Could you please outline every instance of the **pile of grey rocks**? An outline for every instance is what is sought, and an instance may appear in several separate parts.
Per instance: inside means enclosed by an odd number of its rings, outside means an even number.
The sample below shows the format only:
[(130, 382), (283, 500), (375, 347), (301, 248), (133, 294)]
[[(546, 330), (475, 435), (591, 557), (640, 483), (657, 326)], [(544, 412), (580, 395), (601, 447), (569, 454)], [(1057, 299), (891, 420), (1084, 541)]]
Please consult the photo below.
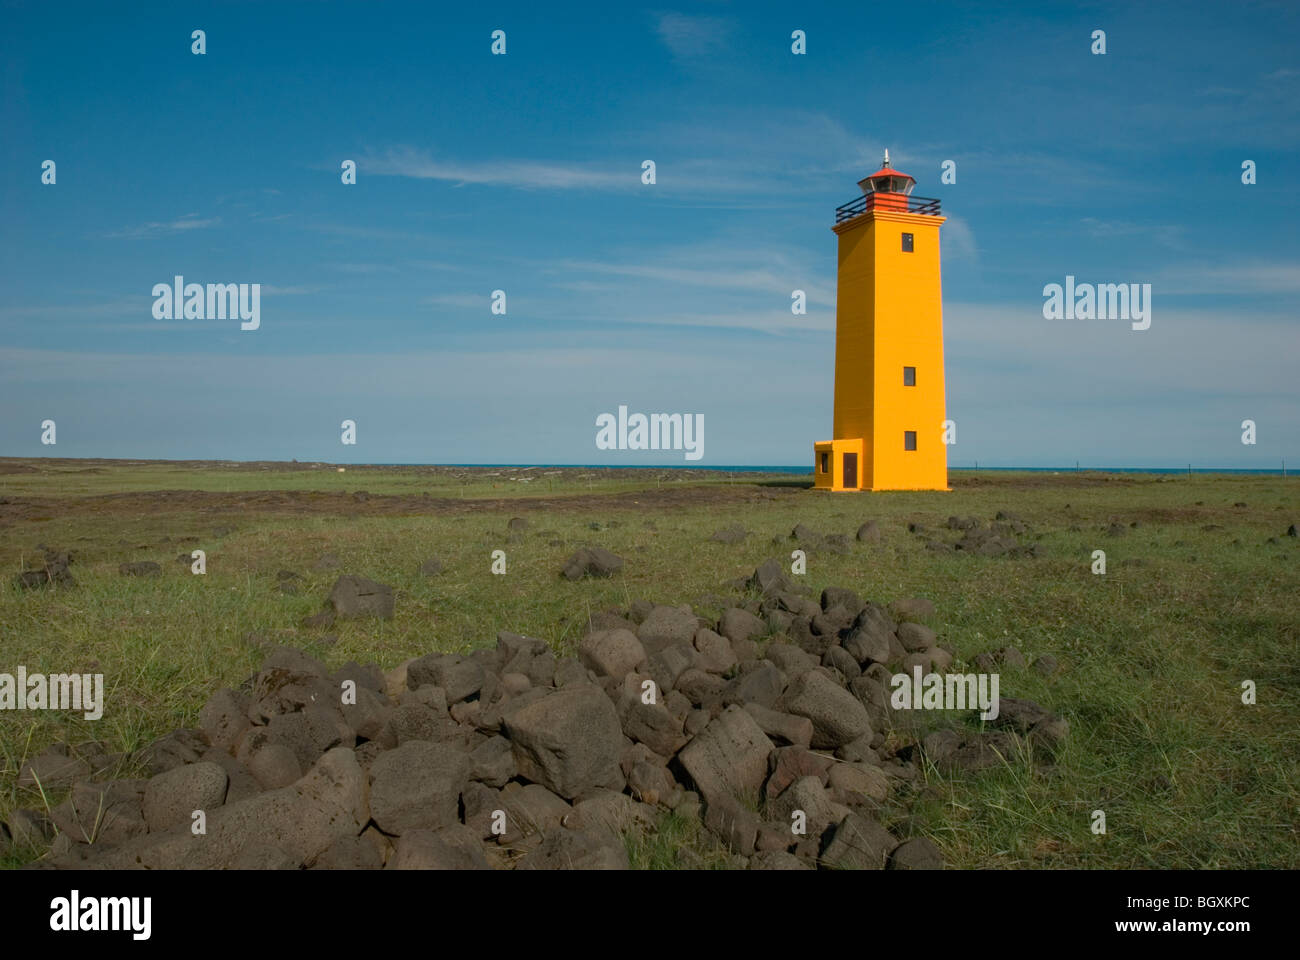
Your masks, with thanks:
[(1033, 534), (1028, 524), (1019, 516), (1009, 511), (998, 511), (991, 521), (986, 522), (977, 517), (950, 516), (945, 525), (947, 530), (961, 533), (960, 539), (948, 540), (918, 524), (909, 524), (909, 532), (916, 534), (928, 550), (943, 552), (955, 552), (984, 557), (1031, 558), (1038, 556), (1038, 545), (1028, 540)]
[(75, 560), (70, 553), (47, 547), (43, 544), (38, 546), (42, 553), (42, 558), (39, 564), (22, 571), (15, 576), (15, 584), (22, 589), (34, 589), (50, 585), (58, 587), (74, 587), (78, 585), (68, 569)]
[[(689, 608), (640, 603), (591, 615), (575, 657), (558, 657), (545, 641), (502, 631), (495, 646), (463, 654), (431, 653), (387, 671), (351, 662), (334, 671), (296, 648), (274, 648), (258, 672), (236, 689), (220, 689), (201, 710), (198, 729), (177, 730), (129, 759), (147, 778), (113, 779), (67, 746), (32, 759), (19, 775), (50, 793), (71, 788), (47, 818), (34, 810), (16, 810), (0, 842), (55, 840), (37, 868), (593, 869), (629, 867), (629, 843), (651, 835), (667, 814), (701, 821), (732, 866), (756, 869), (940, 869), (944, 858), (929, 838), (898, 836), (885, 827), (892, 795), (906, 791), (931, 750), (937, 762), (974, 754), (980, 761), (1027, 746), (1034, 730), (1055, 744), (1066, 734), (1064, 723), (1030, 701), (1018, 701), (1001, 729), (921, 739), (897, 736), (888, 678), (899, 670), (944, 671), (954, 658), (922, 621), (935, 615), (930, 601), (910, 598), (884, 608), (844, 588), (828, 587), (818, 598), (790, 581), (777, 560), (768, 560), (717, 620), (698, 616)], [(683, 848), (681, 867), (699, 855)]]

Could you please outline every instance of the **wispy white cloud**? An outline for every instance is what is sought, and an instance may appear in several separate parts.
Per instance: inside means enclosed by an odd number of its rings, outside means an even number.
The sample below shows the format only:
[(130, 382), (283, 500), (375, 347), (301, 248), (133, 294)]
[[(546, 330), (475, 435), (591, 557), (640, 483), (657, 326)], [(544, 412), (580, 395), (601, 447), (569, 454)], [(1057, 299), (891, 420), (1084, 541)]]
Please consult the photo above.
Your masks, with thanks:
[(132, 239), (149, 238), (202, 229), (214, 226), (221, 222), (220, 218), (197, 219), (197, 214), (188, 214), (175, 220), (166, 222), (149, 222), (106, 234), (108, 238), (127, 238)]
[(978, 249), (972, 229), (966, 219), (949, 215), (940, 232), (941, 253), (945, 261), (962, 260), (978, 260)]
[(1241, 262), (1225, 264), (1189, 264), (1168, 268), (1157, 273), (1151, 279), (1153, 290), (1174, 295), (1209, 295), (1214, 294), (1259, 295), (1291, 294), (1300, 293), (1300, 263), (1268, 263)]
[(771, 294), (789, 301), (792, 291), (800, 289), (806, 293), (809, 303), (834, 306), (834, 286), (822, 270), (811, 270), (784, 249), (766, 249), (721, 243), (646, 253), (625, 261), (566, 260), (549, 267), (553, 271), (564, 271), (567, 283), (574, 283), (573, 273), (618, 276), (676, 286), (702, 287), (729, 291), (749, 297), (759, 294)]
[(600, 166), (582, 163), (551, 163), (515, 160), (504, 160), (481, 162), (460, 162), (435, 159), (426, 153), (408, 148), (389, 151), (380, 157), (363, 160), (360, 165), (365, 172), (376, 175), (438, 180), (460, 185), (473, 184), (497, 185), (541, 189), (633, 189), (641, 186), (641, 161), (629, 162), (626, 170), (615, 170), (612, 165)]
[(367, 240), (381, 240), (427, 242), (433, 234), (421, 234), (409, 231), (352, 224), (317, 223), (309, 226), (311, 230), (329, 235), (343, 236)]
[(280, 286), (262, 283), (260, 289), (262, 295), (277, 296), (292, 296), (311, 295), (319, 292), (323, 289), (318, 286)]
[(454, 307), (472, 309), (480, 309), (486, 311), (490, 308), (490, 297), (486, 294), (456, 293), (434, 295), (423, 298), (421, 302), (429, 305)]
[(1093, 217), (1084, 217), (1080, 221), (1088, 235), (1097, 238), (1109, 238), (1131, 236), (1147, 236), (1169, 248), (1181, 248), (1186, 234), (1186, 226), (1173, 224), (1151, 223), (1140, 223), (1118, 220), (1104, 220)]
[[(643, 123), (612, 136), (589, 152), (600, 160), (567, 162), (514, 158), (475, 160), (441, 157), (407, 145), (374, 152), (358, 162), (364, 171), (375, 175), (430, 179), (459, 185), (477, 184), (525, 189), (627, 191), (652, 189), (657, 193), (705, 194), (704, 201), (734, 207), (738, 201), (760, 208), (787, 204), (792, 195), (821, 191), (834, 184), (851, 186), (878, 165), (885, 144), (849, 130), (839, 121), (819, 111), (755, 108), (721, 113), (700, 105), (683, 116), (648, 125)], [(641, 183), (642, 164), (647, 158), (656, 161), (656, 184), (651, 189)], [(903, 145), (893, 144), (890, 149), (901, 164), (917, 157)]]
[(330, 269), (343, 273), (356, 274), (395, 273), (399, 270), (396, 265), (383, 263), (368, 263), (344, 262), (331, 264)]
[(676, 58), (687, 60), (696, 59), (710, 56), (725, 48), (732, 28), (731, 21), (717, 17), (690, 15), (673, 12), (666, 12), (658, 15), (656, 30), (660, 38)]
[(766, 334), (819, 333), (833, 332), (835, 328), (834, 310), (814, 310), (802, 315), (794, 315), (789, 308), (762, 310), (739, 310), (729, 313), (702, 311), (696, 312), (666, 313), (646, 311), (629, 311), (627, 315), (610, 317), (611, 322), (630, 324), (643, 323), (655, 325), (753, 331)]
[(0, 306), (0, 322), (45, 321), (55, 320), (70, 321), (82, 320), (91, 321), (106, 318), (127, 316), (141, 312), (148, 313), (153, 299), (144, 293), (139, 296), (119, 296), (78, 303), (27, 305), (10, 305)]

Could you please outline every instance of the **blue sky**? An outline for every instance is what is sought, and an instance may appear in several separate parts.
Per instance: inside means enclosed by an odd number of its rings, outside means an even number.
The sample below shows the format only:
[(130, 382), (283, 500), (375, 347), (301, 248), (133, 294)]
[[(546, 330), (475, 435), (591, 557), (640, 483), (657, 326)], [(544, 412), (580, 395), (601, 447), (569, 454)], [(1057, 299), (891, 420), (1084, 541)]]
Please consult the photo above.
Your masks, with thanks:
[[(344, 462), (685, 463), (681, 454), (597, 451), (595, 417), (618, 410), (703, 414), (706, 464), (810, 464), (813, 441), (830, 438), (836, 255), (833, 215), (889, 147), (895, 166), (917, 177), (916, 194), (941, 198), (948, 413), (959, 429), (949, 464), (1272, 467), (1300, 461), (1297, 295), (1300, 291), (1300, 9), (1291, 3), (1022, 5), (697, 3), (678, 6), (232, 2), (216, 4), (5, 3), (0, 8), (0, 455), (329, 460)], [(245, 332), (228, 320), (155, 320), (151, 289), (179, 274), (194, 283), (262, 283), (261, 329)], [(1044, 320), (1042, 288), (1069, 275), (1091, 283), (1151, 283), (1152, 327), (1142, 332), (1121, 320)], [(357, 421), (357, 445), (340, 444), (341, 420)], [(40, 444), (42, 420), (57, 421), (57, 446)], [(1241, 444), (1241, 420), (1257, 421), (1258, 444)], [(790, 313), (793, 289), (808, 292), (808, 314)], [(507, 315), (490, 313), (492, 290), (507, 291)], [(340, 163), (357, 161), (357, 185), (340, 183)], [(507, 55), (489, 53), (494, 29), (506, 31)], [(1090, 53), (1092, 30), (1106, 30), (1106, 55)], [(206, 31), (207, 54), (191, 54), (192, 30)], [(794, 29), (806, 31), (807, 55), (790, 53)], [(1256, 162), (1258, 183), (1241, 184), (1242, 161)], [(40, 183), (44, 160), (57, 162), (57, 184)], [(956, 162), (957, 183), (939, 183), (943, 161)], [(645, 159), (656, 162), (657, 183), (640, 183)]]

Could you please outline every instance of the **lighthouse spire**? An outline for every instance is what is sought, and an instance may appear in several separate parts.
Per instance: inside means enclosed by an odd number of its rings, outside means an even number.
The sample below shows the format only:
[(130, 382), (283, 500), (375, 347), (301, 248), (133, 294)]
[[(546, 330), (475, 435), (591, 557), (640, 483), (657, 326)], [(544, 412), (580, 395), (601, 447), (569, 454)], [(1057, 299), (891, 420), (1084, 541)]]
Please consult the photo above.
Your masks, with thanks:
[(882, 166), (886, 168), (890, 167), (890, 160), (888, 148), (886, 148), (884, 152), (884, 156)]

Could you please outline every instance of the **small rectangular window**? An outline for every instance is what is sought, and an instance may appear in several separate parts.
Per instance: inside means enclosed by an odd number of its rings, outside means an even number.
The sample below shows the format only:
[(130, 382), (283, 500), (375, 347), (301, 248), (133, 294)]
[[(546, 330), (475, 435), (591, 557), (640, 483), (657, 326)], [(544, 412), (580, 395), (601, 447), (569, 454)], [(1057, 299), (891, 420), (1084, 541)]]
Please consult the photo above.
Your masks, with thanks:
[(905, 366), (903, 369), (903, 382), (904, 386), (915, 386), (915, 378), (916, 368), (914, 367)]
[(905, 431), (904, 438), (906, 451), (916, 451), (916, 441), (917, 435), (915, 431)]
[(829, 454), (823, 451), (820, 456), (820, 473), (826, 473), (829, 471)]
[(913, 233), (902, 233), (902, 252), (913, 252), (914, 246)]

